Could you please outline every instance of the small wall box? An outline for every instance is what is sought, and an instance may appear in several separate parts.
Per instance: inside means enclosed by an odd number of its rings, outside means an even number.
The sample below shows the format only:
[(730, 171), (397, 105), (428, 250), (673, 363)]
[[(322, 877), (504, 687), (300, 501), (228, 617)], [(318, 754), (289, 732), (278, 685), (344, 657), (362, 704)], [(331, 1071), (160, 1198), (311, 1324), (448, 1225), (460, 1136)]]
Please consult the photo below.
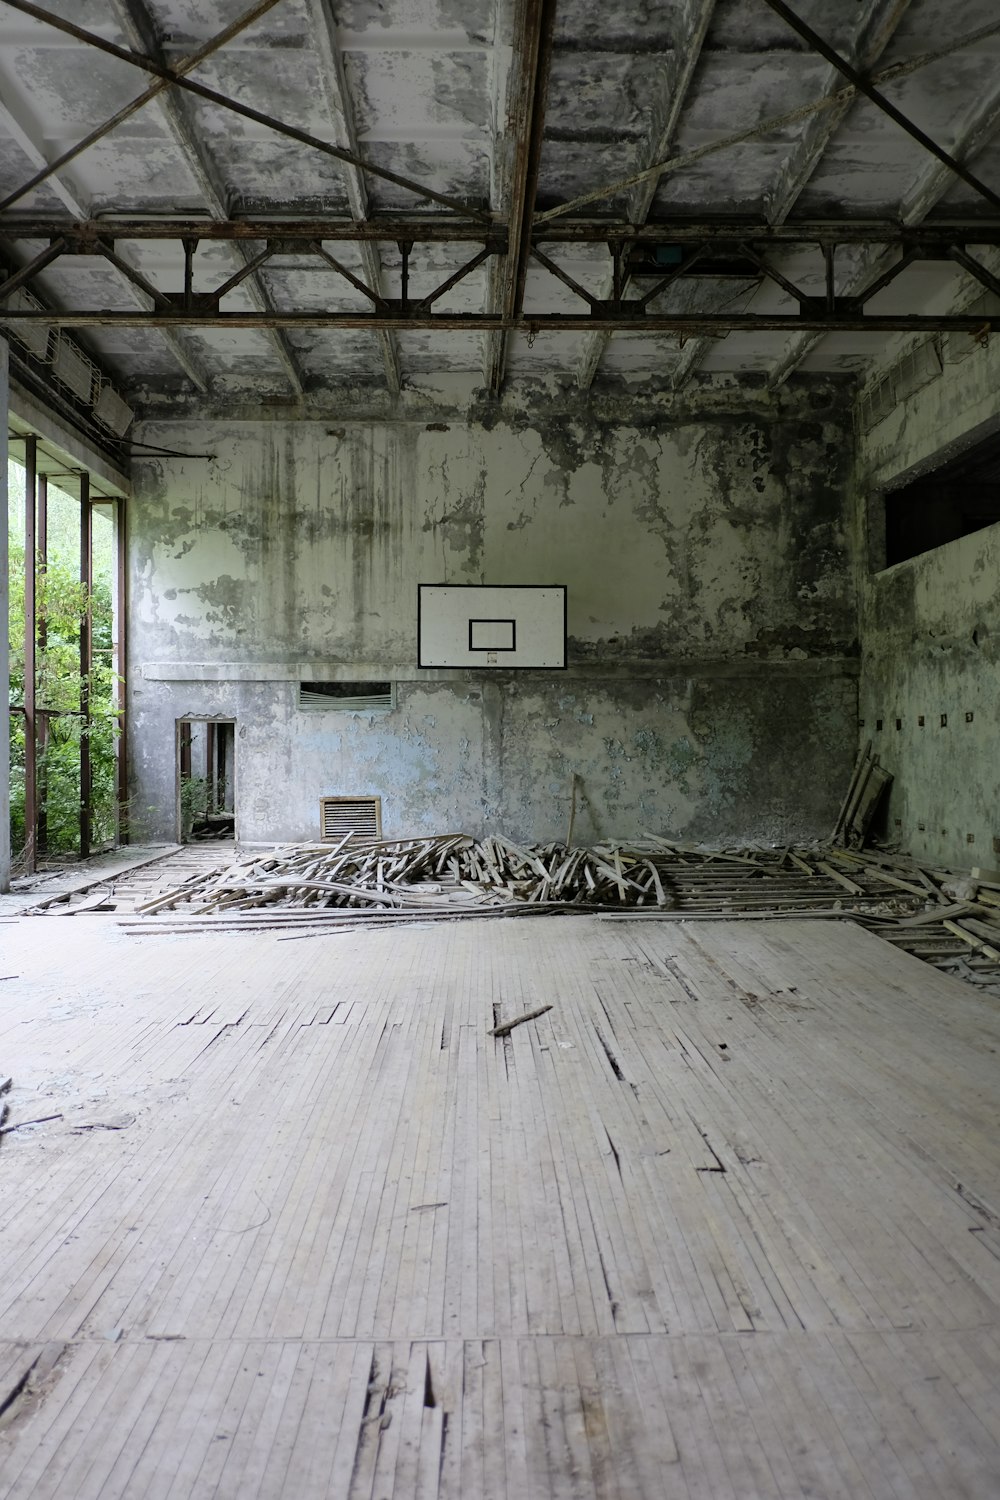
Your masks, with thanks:
[(561, 670), (566, 668), (567, 591), (565, 586), (420, 585), (418, 589), (418, 666), (422, 668), (494, 668), (500, 670), (546, 669)]

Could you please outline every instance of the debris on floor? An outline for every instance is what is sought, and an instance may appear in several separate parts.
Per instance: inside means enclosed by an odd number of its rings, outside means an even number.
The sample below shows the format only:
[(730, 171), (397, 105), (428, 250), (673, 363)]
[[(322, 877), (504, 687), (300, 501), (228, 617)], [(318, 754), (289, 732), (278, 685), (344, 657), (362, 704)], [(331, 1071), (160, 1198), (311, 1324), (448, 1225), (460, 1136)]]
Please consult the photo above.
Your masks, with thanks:
[(572, 848), (560, 843), (520, 846), (498, 835), (479, 841), (460, 833), (424, 838), (290, 845), (238, 857), (226, 864), (195, 867), (183, 882), (155, 894), (118, 919), (131, 933), (279, 929), (294, 936), (346, 926), (584, 910), (619, 920), (775, 919), (800, 916), (854, 919), (906, 951), (1000, 995), (1000, 886), (973, 875), (930, 869), (902, 855), (837, 847), (704, 850), (656, 838)]

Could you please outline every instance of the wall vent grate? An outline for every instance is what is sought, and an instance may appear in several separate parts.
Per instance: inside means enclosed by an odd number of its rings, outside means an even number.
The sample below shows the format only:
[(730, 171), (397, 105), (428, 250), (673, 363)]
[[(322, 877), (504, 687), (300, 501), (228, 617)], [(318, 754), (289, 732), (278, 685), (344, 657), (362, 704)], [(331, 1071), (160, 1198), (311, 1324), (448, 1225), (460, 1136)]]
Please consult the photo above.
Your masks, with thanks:
[(338, 841), (350, 835), (360, 839), (376, 840), (381, 838), (381, 796), (357, 797), (334, 796), (320, 799), (321, 841)]
[(300, 681), (298, 692), (298, 705), (300, 709), (351, 712), (390, 711), (395, 705), (394, 683), (390, 682), (312, 682)]
[(868, 433), (895, 410), (899, 403), (915, 393), (943, 373), (944, 366), (941, 341), (935, 336), (905, 351), (863, 391), (859, 398), (860, 425), (863, 432)]

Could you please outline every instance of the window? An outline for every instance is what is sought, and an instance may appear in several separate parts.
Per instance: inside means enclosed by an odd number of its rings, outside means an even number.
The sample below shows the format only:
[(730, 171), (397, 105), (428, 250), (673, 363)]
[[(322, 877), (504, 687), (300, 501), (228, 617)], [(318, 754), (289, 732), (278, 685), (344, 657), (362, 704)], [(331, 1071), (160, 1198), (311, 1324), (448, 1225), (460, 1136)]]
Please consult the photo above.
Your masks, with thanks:
[(916, 556), (1000, 521), (1000, 435), (978, 444), (939, 468), (885, 495), (885, 567)]

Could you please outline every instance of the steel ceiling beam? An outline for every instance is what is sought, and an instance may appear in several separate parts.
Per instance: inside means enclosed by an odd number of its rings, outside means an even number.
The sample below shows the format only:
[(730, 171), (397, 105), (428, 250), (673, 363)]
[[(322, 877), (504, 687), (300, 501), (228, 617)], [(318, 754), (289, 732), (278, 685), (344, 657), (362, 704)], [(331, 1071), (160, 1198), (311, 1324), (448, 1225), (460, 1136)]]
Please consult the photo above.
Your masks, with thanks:
[[(337, 143), (359, 160), (352, 105), (341, 48), (338, 41), (336, 23), (329, 0), (308, 0), (308, 7), (314, 21), (314, 34), (324, 92)], [(367, 188), (360, 167), (344, 162), (342, 171), (351, 217), (356, 222), (367, 220), (369, 207)], [(376, 334), (387, 387), (391, 393), (398, 394), (402, 386), (397, 345), (390, 332), (382, 330)], [(381, 290), (382, 264), (377, 245), (369, 241), (359, 241), (359, 251), (363, 276), (374, 289)]]
[[(505, 228), (459, 223), (449, 218), (407, 217), (375, 218), (359, 224), (345, 218), (312, 217), (286, 221), (268, 218), (213, 220), (182, 215), (137, 218), (111, 215), (84, 221), (51, 215), (0, 215), (0, 234), (12, 241), (47, 241), (60, 237), (70, 253), (99, 254), (101, 245), (133, 241), (277, 242), (287, 255), (303, 254), (312, 242), (447, 243), (483, 244), (502, 257), (507, 245)], [(1000, 244), (1000, 218), (941, 217), (922, 224), (872, 219), (808, 219), (771, 225), (752, 217), (679, 217), (637, 225), (611, 220), (560, 220), (537, 228), (532, 235), (533, 244), (615, 245), (622, 247), (663, 244), (690, 244), (710, 240), (722, 247), (747, 242), (758, 245), (797, 245), (944, 246), (958, 239), (966, 243)], [(1000, 106), (994, 105), (1000, 127)]]
[(995, 295), (1000, 296), (1000, 279), (987, 268), (983, 266), (959, 247), (953, 247), (952, 253), (952, 259), (983, 286)]
[[(48, 166), (41, 144), (28, 121), (6, 101), (0, 100), (0, 113), (21, 149), (36, 166)], [(163, 331), (162, 340), (186, 375), (200, 391), (205, 392), (208, 384), (206, 375), (199, 361), (177, 336), (168, 331)], [(60, 173), (49, 170), (46, 174), (50, 189), (71, 213), (85, 220), (89, 211), (76, 187)], [(124, 247), (120, 253), (121, 261), (128, 266), (130, 274), (133, 270), (129, 253)]]
[[(514, 148), (512, 126), (517, 114), (517, 102), (525, 87), (525, 62), (523, 7), (518, 0), (494, 0), (492, 43), (489, 54), (490, 78), (490, 109), (489, 200), (495, 221), (502, 221), (505, 242), (512, 201)], [(495, 374), (505, 354), (499, 334), (486, 334), (483, 340), (481, 355), (484, 385), (492, 390)], [(503, 259), (494, 258), (487, 267), (484, 307), (491, 309), (502, 307), (506, 268)]]
[[(157, 63), (152, 59), (127, 50), (26, 0), (3, 0), (8, 7), (32, 17), (84, 43), (196, 96), (341, 162), (348, 162), (370, 174), (392, 182), (424, 200), (438, 204), (461, 216), (488, 222), (488, 216), (473, 207), (366, 160), (356, 157), (350, 152), (220, 93)], [(0, 211), (23, 195), (23, 189), (0, 204)]]
[[(13, 205), (42, 183), (51, 178), (77, 157), (106, 136), (122, 123), (171, 86), (175, 78), (160, 78), (158, 82), (124, 106), (53, 162), (44, 162), (37, 173), (16, 191), (0, 202), (0, 212)], [(273, 7), (279, 0), (258, 0), (254, 6), (195, 52), (179, 62), (173, 72), (179, 76), (191, 70)], [(28, 11), (38, 19), (53, 21), (51, 17), (33, 7)]]
[[(1, 106), (8, 125), (22, 149), (38, 170), (30, 182), (14, 197), (13, 201), (44, 181), (67, 209), (81, 221), (87, 221), (90, 210), (78, 188), (64, 173), (64, 167), (89, 146), (95, 143), (170, 85), (160, 82), (121, 110), (76, 146), (52, 162), (48, 161), (35, 131), (25, 118), (6, 103)], [(271, 8), (278, 0), (258, 0), (254, 7), (178, 65), (182, 69), (193, 67)], [(201, 360), (171, 330), (162, 330), (162, 340), (183, 372), (203, 394), (208, 388), (208, 377)], [(129, 250), (123, 248), (118, 251), (119, 269), (134, 282), (137, 274)]]
[[(535, 220), (537, 226), (571, 214), (626, 191), (653, 177), (675, 172), (736, 145), (771, 134), (801, 122), (816, 114), (836, 106), (843, 99), (853, 103), (859, 92), (851, 83), (836, 93), (780, 114), (658, 163), (538, 213)], [(971, 47), (1000, 32), (1000, 20), (969, 33), (942, 47), (892, 65), (871, 76), (869, 83), (883, 83), (909, 76), (934, 62)]]
[[(655, 109), (661, 118), (648, 150), (649, 164), (664, 161), (671, 151), (680, 118), (700, 57), (704, 41), (718, 0), (688, 0), (679, 10), (678, 30), (670, 58), (664, 69)], [(609, 333), (592, 334), (587, 340), (577, 373), (577, 386), (582, 389), (590, 389), (611, 337)], [(631, 223), (641, 224), (647, 221), (660, 180), (660, 174), (647, 177), (631, 190), (627, 216)], [(610, 295), (614, 285), (614, 272), (611, 281), (605, 282), (604, 295)]]
[(65, 249), (65, 242), (58, 237), (45, 248), (37, 253), (31, 260), (6, 276), (0, 284), (0, 301), (9, 297), (62, 255)]
[(1000, 195), (964, 166), (962, 162), (946, 151), (901, 111), (863, 74), (837, 52), (833, 47), (782, 0), (763, 0), (767, 5), (807, 42), (810, 47), (822, 56), (895, 123), (952, 172), (995, 208), (1000, 210)]
[(515, 49), (512, 76), (513, 109), (508, 119), (507, 132), (514, 143), (512, 164), (509, 173), (504, 173), (500, 193), (501, 212), (509, 197), (507, 254), (501, 270), (488, 283), (488, 298), (495, 308), (499, 303), (504, 321), (486, 342), (484, 352), (484, 378), (487, 389), (497, 396), (502, 388), (506, 367), (507, 331), (522, 303), (531, 243), (556, 11), (556, 0), (520, 0), (515, 12)]
[[(952, 176), (936, 161), (927, 163), (902, 198), (900, 238), (892, 244), (903, 251), (909, 245), (934, 236), (935, 244), (940, 245), (937, 236), (943, 225), (920, 222), (953, 185)], [(965, 122), (955, 149), (962, 153), (979, 150), (1000, 128), (1000, 89), (995, 94), (977, 103)], [(865, 263), (841, 290), (842, 294), (859, 295), (892, 264), (896, 253), (896, 248), (879, 248), (874, 241)], [(796, 338), (768, 374), (768, 386), (776, 389), (793, 374), (820, 340), (814, 335), (804, 334)], [(954, 237), (967, 244), (996, 244), (992, 238), (977, 239), (964, 235)]]
[[(166, 328), (181, 327), (234, 329), (268, 327), (281, 328), (427, 330), (449, 331), (494, 330), (531, 334), (552, 331), (626, 330), (648, 334), (677, 333), (689, 336), (698, 333), (808, 330), (819, 332), (870, 331), (891, 332), (968, 331), (1000, 328), (1000, 314), (867, 315), (857, 310), (822, 309), (822, 298), (805, 298), (802, 312), (785, 314), (663, 313), (629, 316), (625, 311), (632, 303), (617, 309), (600, 304), (589, 314), (556, 313), (504, 316), (490, 313), (420, 313), (415, 302), (407, 313), (390, 303), (386, 312), (276, 312), (265, 315), (247, 312), (221, 312), (207, 307), (148, 311), (99, 309), (66, 311), (2, 310), (2, 321), (11, 325), (38, 323), (60, 328)], [(852, 299), (839, 299), (841, 306), (847, 309)]]
[[(224, 188), (218, 178), (190, 110), (190, 100), (171, 91), (162, 91), (157, 101), (174, 142), (186, 166), (198, 183), (201, 194), (213, 216), (224, 219), (228, 216), (228, 205)], [(153, 19), (142, 0), (111, 0), (126, 37), (166, 68), (167, 60), (161, 49)], [(295, 395), (304, 395), (304, 380), (293, 351), (279, 330), (269, 330), (267, 337)], [(264, 281), (255, 273), (246, 278), (246, 291), (260, 311), (272, 311), (273, 306)], [(252, 257), (239, 243), (232, 245), (233, 256), (238, 266), (247, 267)], [(240, 26), (242, 32), (251, 22), (246, 18)], [(263, 14), (263, 5), (254, 8)]]
[[(856, 95), (847, 96), (837, 82), (842, 75), (831, 65), (823, 83), (822, 97), (836, 101), (806, 122), (797, 142), (783, 163), (774, 190), (764, 198), (767, 221), (774, 224), (784, 223), (816, 169), (837, 129), (855, 101)], [(850, 61), (868, 74), (881, 56), (910, 5), (911, 0), (865, 0), (864, 9), (859, 12)], [(679, 390), (701, 362), (711, 345), (708, 340), (695, 340), (688, 343), (671, 375), (671, 387)], [(752, 296), (755, 289), (750, 286), (744, 295)]]
[[(972, 99), (970, 113), (959, 129), (957, 140), (953, 150), (967, 160), (971, 160), (992, 141), (1000, 130), (1000, 79), (992, 93)], [(915, 181), (900, 204), (900, 219), (906, 225), (919, 225), (953, 185), (950, 170), (942, 164), (928, 164), (927, 168)]]

